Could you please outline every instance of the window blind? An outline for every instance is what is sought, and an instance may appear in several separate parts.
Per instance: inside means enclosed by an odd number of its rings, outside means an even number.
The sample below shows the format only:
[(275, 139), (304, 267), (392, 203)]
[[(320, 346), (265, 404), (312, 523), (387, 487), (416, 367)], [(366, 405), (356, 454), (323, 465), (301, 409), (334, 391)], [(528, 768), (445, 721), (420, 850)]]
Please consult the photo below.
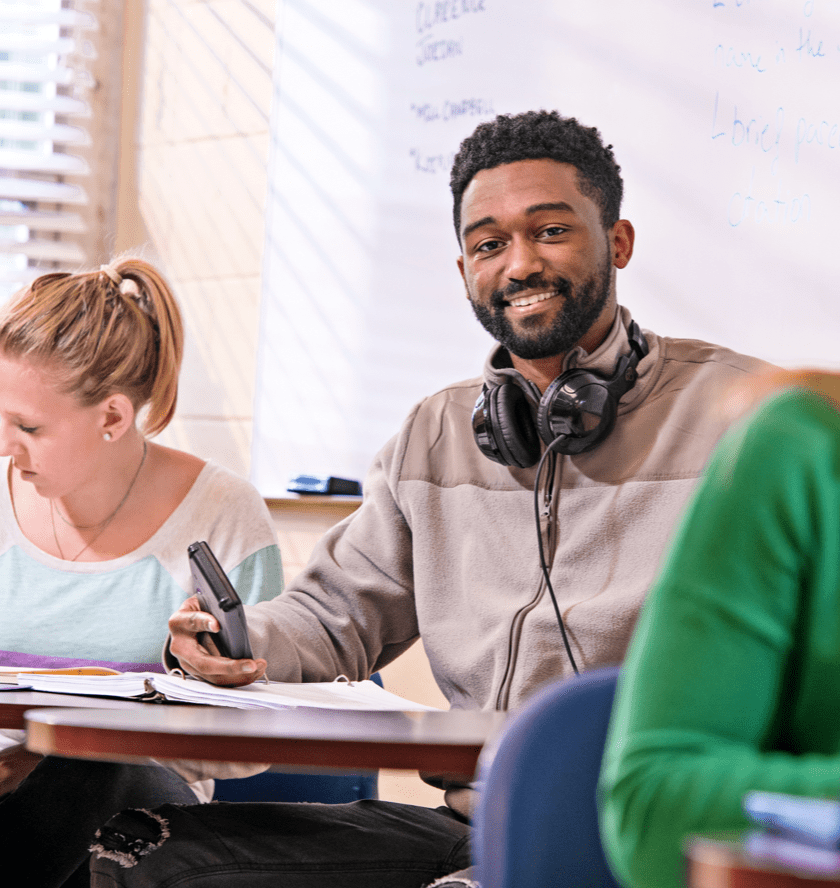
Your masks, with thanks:
[(0, 301), (48, 270), (72, 270), (88, 261), (80, 236), (87, 228), (81, 209), (89, 202), (84, 182), (90, 171), (87, 161), (76, 152), (91, 142), (87, 124), (92, 113), (86, 97), (93, 83), (87, 65), (94, 56), (97, 21), (91, 9), (97, 6), (96, 0), (0, 0)]

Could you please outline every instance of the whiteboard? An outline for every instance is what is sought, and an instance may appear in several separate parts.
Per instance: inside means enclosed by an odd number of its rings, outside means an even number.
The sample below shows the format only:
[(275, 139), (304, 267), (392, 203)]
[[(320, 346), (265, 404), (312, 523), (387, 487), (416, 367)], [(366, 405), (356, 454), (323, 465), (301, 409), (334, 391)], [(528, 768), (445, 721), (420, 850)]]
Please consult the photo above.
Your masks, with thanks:
[(265, 496), (282, 496), (290, 475), (308, 473), (361, 478), (376, 451), (394, 433), (413, 403), (447, 383), (478, 375), (492, 343), (472, 315), (455, 262), (459, 252), (451, 219), (449, 168), (460, 141), (485, 119), (535, 108), (555, 109), (599, 128), (622, 168), (626, 192), (622, 214), (636, 226), (636, 255), (618, 277), (618, 297), (643, 327), (664, 335), (698, 337), (787, 365), (838, 365), (839, 304), (835, 295), (836, 219), (840, 205), (840, 4), (834, 0), (522, 0), (279, 0), (266, 240), (251, 477)]

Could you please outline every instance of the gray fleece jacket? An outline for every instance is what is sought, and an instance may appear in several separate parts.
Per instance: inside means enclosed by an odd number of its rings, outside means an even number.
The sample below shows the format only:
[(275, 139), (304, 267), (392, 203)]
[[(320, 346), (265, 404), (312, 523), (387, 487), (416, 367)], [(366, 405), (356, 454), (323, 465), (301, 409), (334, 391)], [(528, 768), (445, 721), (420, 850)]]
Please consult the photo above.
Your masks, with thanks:
[[(473, 440), (471, 414), (483, 380), (456, 383), (421, 401), (378, 455), (365, 482), (363, 505), (321, 539), (306, 569), (276, 599), (246, 608), (254, 655), (266, 658), (271, 679), (322, 681), (344, 674), (352, 679), (366, 677), (392, 660), (422, 636), (436, 681), (454, 708), (506, 709), (517, 706), (545, 682), (571, 674), (553, 608), (541, 575), (533, 503), (534, 469), (508, 468), (486, 459)], [(548, 541), (552, 581), (580, 669), (621, 662), (642, 603), (675, 523), (725, 424), (717, 398), (730, 385), (767, 364), (700, 341), (663, 338), (645, 331), (650, 353), (640, 362), (638, 383), (621, 399), (616, 424), (608, 438), (591, 452), (558, 457), (542, 499), (547, 512), (542, 529)], [(567, 355), (566, 365), (593, 368), (611, 376), (619, 355), (629, 353), (627, 309), (620, 309), (606, 341), (590, 356), (579, 349)], [(490, 382), (517, 375), (504, 348), (496, 347), (485, 366), (484, 377)]]

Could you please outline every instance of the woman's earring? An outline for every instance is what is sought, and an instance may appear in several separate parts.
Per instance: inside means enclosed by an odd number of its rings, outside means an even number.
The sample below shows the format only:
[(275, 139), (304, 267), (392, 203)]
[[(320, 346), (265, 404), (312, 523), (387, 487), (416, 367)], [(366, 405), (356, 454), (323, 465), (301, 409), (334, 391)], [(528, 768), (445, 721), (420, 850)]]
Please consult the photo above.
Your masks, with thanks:
[(110, 432), (105, 432), (103, 436), (104, 440), (107, 442), (112, 440), (112, 436)]

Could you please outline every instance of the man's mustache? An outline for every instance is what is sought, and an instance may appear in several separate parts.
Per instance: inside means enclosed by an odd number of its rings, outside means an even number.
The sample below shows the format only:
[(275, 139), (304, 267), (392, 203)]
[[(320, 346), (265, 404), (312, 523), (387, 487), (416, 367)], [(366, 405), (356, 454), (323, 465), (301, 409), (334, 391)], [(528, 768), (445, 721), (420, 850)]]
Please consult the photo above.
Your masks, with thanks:
[(502, 310), (511, 298), (524, 291), (531, 290), (554, 291), (563, 296), (568, 296), (572, 290), (571, 282), (567, 278), (559, 277), (550, 283), (540, 272), (535, 272), (522, 281), (512, 281), (504, 288), (493, 292), (491, 296), (491, 307)]

